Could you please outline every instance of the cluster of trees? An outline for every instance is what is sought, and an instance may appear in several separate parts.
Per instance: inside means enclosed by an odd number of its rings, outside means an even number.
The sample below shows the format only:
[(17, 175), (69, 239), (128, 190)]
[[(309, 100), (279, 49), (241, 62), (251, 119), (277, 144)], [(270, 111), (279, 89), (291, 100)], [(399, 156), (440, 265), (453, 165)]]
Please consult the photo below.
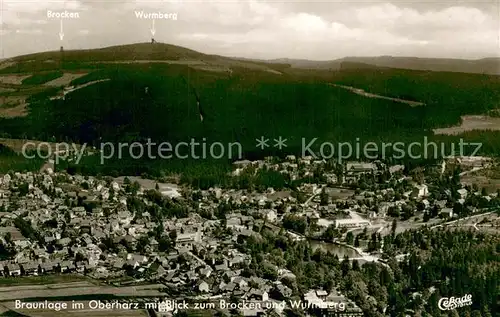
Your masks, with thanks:
[[(319, 247), (314, 253), (308, 242), (295, 242), (285, 236), (282, 232), (277, 233), (263, 228), (260, 232), (260, 238), (252, 237), (240, 242), (239, 248), (252, 255), (254, 261), (244, 269), (245, 274), (255, 274), (262, 277), (269, 275), (269, 267), (287, 267), (297, 276), (296, 280), (284, 279), (282, 282), (293, 290), (295, 296), (299, 296), (311, 288), (322, 288), (328, 291), (336, 288), (357, 302), (367, 316), (402, 316), (406, 313), (415, 316), (490, 316), (500, 308), (497, 301), (500, 294), (500, 240), (498, 236), (492, 236), (470, 231), (466, 232), (432, 231), (428, 229), (409, 231), (396, 235), (390, 235), (384, 238), (384, 250), (389, 254), (410, 253), (406, 260), (398, 263), (392, 255), (388, 258), (388, 267), (377, 263), (366, 263), (361, 265), (356, 261), (340, 261), (336, 255), (323, 251)], [(473, 305), (449, 313), (439, 310), (437, 303), (440, 297), (463, 296), (470, 293), (473, 298)], [(378, 241), (380, 237), (374, 236), (371, 240)]]
[(37, 241), (41, 243), (42, 245), (45, 243), (43, 238), (40, 233), (31, 226), (30, 222), (27, 221), (21, 217), (16, 217), (13, 222), (16, 228), (20, 231), (23, 236), (33, 241)]
[(288, 214), (283, 217), (282, 224), (284, 228), (300, 234), (305, 234), (308, 227), (308, 223), (307, 218), (291, 214)]
[(13, 255), (15, 254), (13, 247), (13, 243), (12, 238), (10, 233), (6, 233), (3, 238), (3, 242), (1, 238), (0, 239), (0, 260), (9, 258)]

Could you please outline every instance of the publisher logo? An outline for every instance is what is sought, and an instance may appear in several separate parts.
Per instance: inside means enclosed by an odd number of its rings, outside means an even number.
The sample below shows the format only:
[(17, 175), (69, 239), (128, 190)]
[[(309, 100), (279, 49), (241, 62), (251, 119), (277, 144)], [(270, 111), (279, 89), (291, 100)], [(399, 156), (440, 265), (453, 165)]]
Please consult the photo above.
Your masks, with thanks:
[(472, 294), (468, 294), (460, 298), (458, 297), (449, 297), (451, 298), (445, 297), (441, 298), (438, 302), (438, 306), (440, 310), (452, 310), (461, 307), (468, 306), (472, 305)]

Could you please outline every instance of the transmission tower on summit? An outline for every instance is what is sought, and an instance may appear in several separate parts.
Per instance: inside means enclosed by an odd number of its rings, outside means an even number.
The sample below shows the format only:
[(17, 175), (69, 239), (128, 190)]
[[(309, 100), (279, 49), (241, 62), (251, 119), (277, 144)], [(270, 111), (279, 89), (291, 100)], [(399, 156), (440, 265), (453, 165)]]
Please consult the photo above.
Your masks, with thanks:
[(58, 62), (59, 64), (59, 68), (62, 69), (64, 57), (64, 50), (63, 46), (60, 46), (60, 57)]

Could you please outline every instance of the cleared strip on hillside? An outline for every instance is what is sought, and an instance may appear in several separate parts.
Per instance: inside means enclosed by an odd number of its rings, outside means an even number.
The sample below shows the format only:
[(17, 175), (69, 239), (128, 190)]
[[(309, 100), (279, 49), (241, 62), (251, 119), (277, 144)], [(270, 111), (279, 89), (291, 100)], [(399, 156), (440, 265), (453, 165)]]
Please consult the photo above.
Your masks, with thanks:
[(0, 83), (5, 84), (15, 85), (19, 85), (22, 84), (23, 81), (28, 78), (32, 76), (30, 75), (2, 75), (4, 76), (0, 76)]
[(24, 85), (41, 85), (59, 78), (63, 76), (65, 74), (61, 71), (53, 71), (55, 72), (51, 72), (35, 74), (23, 80), (22, 83)]
[(26, 116), (28, 114), (26, 110), (26, 102), (27, 96), (0, 96), (0, 118), (10, 118), (22, 116)]
[(82, 77), (88, 74), (86, 73), (65, 73), (60, 77), (45, 83), (46, 86), (50, 86), (55, 87), (64, 86), (69, 84), (74, 80)]

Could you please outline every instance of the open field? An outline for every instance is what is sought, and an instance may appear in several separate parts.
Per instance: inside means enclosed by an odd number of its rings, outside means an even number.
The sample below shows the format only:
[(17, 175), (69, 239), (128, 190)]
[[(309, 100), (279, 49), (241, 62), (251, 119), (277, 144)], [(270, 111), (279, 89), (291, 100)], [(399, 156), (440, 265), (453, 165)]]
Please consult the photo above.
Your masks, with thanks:
[(3, 69), (14, 65), (17, 63), (10, 61), (1, 61), (0, 64), (0, 69)]
[(63, 76), (63, 72), (59, 71), (53, 71), (49, 72), (46, 72), (36, 73), (29, 77), (23, 80), (22, 83), (24, 85), (42, 85), (50, 81), (56, 80), (57, 79)]
[(7, 96), (9, 97), (3, 96), (5, 97), (0, 97), (0, 117), (7, 118), (12, 118), (16, 117), (25, 116), (28, 114), (26, 107), (27, 103), (26, 102), (27, 96)]
[(470, 185), (476, 184), (480, 188), (486, 188), (488, 193), (495, 193), (500, 187), (500, 166), (496, 165), (489, 168), (483, 169), (479, 171), (467, 174), (461, 178), (461, 182)]
[(280, 72), (272, 69), (267, 69), (266, 71), (274, 74), (280, 75), (284, 74)]
[(28, 289), (34, 288), (38, 285), (49, 285), (63, 283), (85, 283), (85, 285), (90, 282), (94, 282), (92, 280), (80, 275), (68, 274), (62, 275), (55, 275), (37, 276), (18, 278), (6, 278), (4, 277), (0, 278), (0, 292), (10, 289), (15, 286), (21, 288), (27, 284)]
[(355, 191), (350, 189), (340, 188), (330, 187), (328, 187), (325, 189), (327, 193), (333, 200), (340, 199), (345, 199), (352, 196), (353, 195)]
[(37, 298), (50, 300), (50, 298), (59, 299), (69, 297), (91, 296), (95, 295), (95, 299), (99, 299), (100, 295), (131, 297), (157, 297), (165, 295), (158, 290), (164, 286), (160, 285), (150, 285), (122, 287), (116, 287), (105, 285), (97, 285), (88, 280), (87, 281), (71, 282), (64, 282), (47, 284), (33, 285), (23, 285), (0, 287), (0, 301), (6, 302), (13, 301), (17, 299), (37, 299)]
[[(89, 306), (88, 301), (78, 301), (84, 305), (84, 309), (70, 309), (58, 311), (46, 309), (15, 309), (15, 303), (13, 302), (2, 303), (4, 310), (8, 310), (15, 311), (24, 315), (32, 317), (51, 317), (56, 316), (60, 317), (67, 316), (77, 317), (82, 316), (90, 316), (95, 317), (103, 316), (130, 317), (137, 317), (148, 316), (147, 312), (143, 310), (126, 310), (120, 309), (108, 310), (90, 309)], [(59, 303), (66, 303), (67, 307), (71, 307), (72, 301), (63, 301)]]
[(479, 188), (486, 188), (487, 193), (493, 193), (500, 189), (500, 179), (491, 179), (485, 176), (467, 176), (463, 178), (462, 178), (461, 182), (470, 185), (477, 184)]
[(275, 74), (281, 75), (282, 73), (265, 65), (258, 64), (237, 60), (227, 59), (217, 59), (219, 60), (207, 62), (202, 60), (135, 60), (117, 61), (105, 62), (108, 64), (160, 64), (183, 65), (187, 65), (194, 69), (216, 72), (230, 72), (232, 67), (237, 67), (255, 70), (259, 70), (269, 72)]
[(205, 71), (220, 72), (230, 72), (231, 70), (231, 69), (221, 66), (209, 66), (211, 65), (205, 66), (190, 66), (194, 69)]
[(108, 61), (105, 63), (114, 64), (148, 64), (163, 63), (177, 65), (207, 65), (207, 63), (203, 61), (199, 60), (126, 60), (124, 61)]
[(476, 226), (480, 231), (493, 234), (498, 234), (500, 231), (500, 217), (496, 214), (484, 219), (481, 218), (479, 222)]
[(500, 131), (500, 118), (486, 116), (474, 115), (469, 116), (462, 116), (462, 122), (460, 126), (451, 127), (447, 128), (439, 128), (433, 130), (435, 134), (457, 135), (467, 131), (478, 130), (491, 130)]
[[(20, 231), (15, 227), (11, 226), (9, 227), (0, 227), (0, 236), (3, 237), (8, 233), (10, 234), (13, 240), (19, 240), (23, 238), (24, 238)], [(2, 285), (2, 283), (0, 280), (0, 285)]]
[(462, 231), (470, 231), (470, 230), (487, 234), (494, 234), (494, 235), (498, 234), (500, 230), (500, 226), (493, 226), (495, 227), (489, 226), (480, 226), (478, 225), (476, 230), (472, 225), (468, 226), (451, 226), (447, 227), (448, 230), (455, 231), (459, 230)]
[(478, 227), (482, 227), (494, 225), (500, 225), (500, 220), (499, 216), (495, 213), (494, 213), (483, 216), (472, 218), (467, 219), (456, 222), (461, 225), (472, 225), (477, 224)]
[[(155, 181), (148, 179), (144, 179), (140, 177), (132, 176), (128, 176), (129, 180), (133, 182), (137, 181), (141, 186), (143, 188), (146, 190), (155, 189), (157, 183), (160, 191), (161, 192), (169, 193), (174, 192), (179, 193), (180, 189), (178, 185), (170, 183), (158, 183)], [(114, 179), (118, 184), (123, 185), (125, 177), (119, 177)]]
[(69, 84), (74, 80), (84, 76), (88, 74), (86, 73), (65, 73), (60, 77), (45, 83), (44, 85), (49, 86), (55, 87), (64, 86)]
[[(424, 226), (433, 226), (438, 224), (442, 222), (443, 220), (436, 218), (431, 219), (427, 222), (422, 222), (423, 216), (421, 215), (418, 216), (418, 221), (414, 221), (416, 217), (412, 217), (410, 220), (404, 221), (398, 221), (397, 223), (396, 230), (396, 234), (402, 233), (409, 230), (416, 229), (417, 229)], [(383, 235), (390, 234), (391, 230), (392, 223), (390, 221), (384, 228), (382, 232), (380, 233)]]
[[(32, 150), (36, 148), (42, 143), (46, 145), (41, 147), (41, 150), (47, 150), (46, 144), (49, 144), (53, 153), (57, 150), (57, 144), (59, 143), (53, 142), (48, 142), (36, 140), (32, 140), (26, 139), (27, 140), (20, 139), (0, 138), (0, 143), (8, 147), (14, 151), (18, 153), (22, 153), (23, 144), (24, 145), (28, 142), (30, 146), (26, 150)], [(73, 145), (79, 150), (82, 146), (75, 144)], [(58, 150), (62, 150), (62, 147)]]
[(0, 83), (5, 84), (10, 84), (21, 85), (23, 81), (24, 80), (32, 76), (30, 75), (2, 75), (4, 76), (0, 76)]
[(22, 86), (9, 84), (3, 84), (3, 88), (12, 89), (14, 90), (4, 92), (0, 92), (1, 97), (8, 97), (21, 96), (26, 97), (34, 95), (48, 90), (52, 88), (53, 89), (52, 87), (41, 85), (26, 85)]

